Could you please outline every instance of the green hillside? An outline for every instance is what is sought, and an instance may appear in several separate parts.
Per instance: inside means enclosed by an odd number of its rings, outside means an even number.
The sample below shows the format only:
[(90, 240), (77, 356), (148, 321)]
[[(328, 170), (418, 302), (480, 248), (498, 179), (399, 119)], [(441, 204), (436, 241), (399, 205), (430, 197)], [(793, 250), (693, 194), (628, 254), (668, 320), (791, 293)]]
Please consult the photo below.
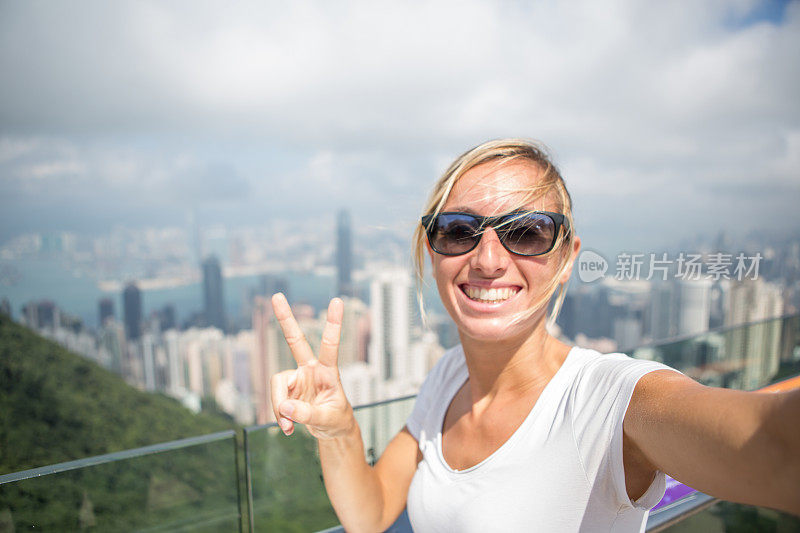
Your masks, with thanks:
[[(195, 415), (169, 397), (138, 391), (113, 374), (0, 315), (0, 475), (26, 469), (231, 429), (234, 423), (224, 417), (205, 414)], [(164, 452), (140, 456), (0, 485), (0, 531), (73, 531), (85, 528), (100, 531), (123, 531), (159, 528), (199, 531), (239, 531), (239, 480), (233, 439), (227, 439)]]
[(174, 400), (162, 395), (142, 392), (126, 384), (122, 378), (11, 321), (7, 316), (0, 313), (0, 474), (193, 436), (234, 428), (233, 423), (225, 418), (202, 413), (196, 416)]
[[(223, 416), (204, 413), (196, 416), (170, 397), (138, 391), (114, 374), (19, 325), (0, 312), (0, 474), (12, 472), (234, 428), (232, 422)], [(227, 440), (0, 485), (0, 532), (25, 530), (68, 531), (87, 529), (99, 531), (126, 531), (130, 530), (239, 531), (240, 493), (245, 495), (241, 457), (238, 476), (232, 441)], [(288, 438), (274, 430), (261, 430), (251, 435), (254, 515), (257, 530), (312, 531), (334, 526), (338, 522), (325, 494), (314, 439), (301, 429)]]

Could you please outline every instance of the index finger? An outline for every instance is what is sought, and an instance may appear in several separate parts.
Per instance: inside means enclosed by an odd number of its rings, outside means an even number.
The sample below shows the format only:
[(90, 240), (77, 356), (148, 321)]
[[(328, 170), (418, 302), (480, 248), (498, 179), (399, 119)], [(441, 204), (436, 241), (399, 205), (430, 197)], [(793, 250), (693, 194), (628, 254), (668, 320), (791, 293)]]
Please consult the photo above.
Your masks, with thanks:
[(337, 363), (343, 315), (343, 304), (342, 300), (338, 298), (333, 298), (329, 304), (326, 323), (323, 332), (321, 342), (319, 359), (320, 363), (326, 366), (336, 367)]
[(292, 313), (288, 302), (282, 293), (278, 293), (272, 296), (272, 304), (274, 312), (292, 354), (298, 365), (306, 364), (314, 359), (313, 351), (308, 343)]

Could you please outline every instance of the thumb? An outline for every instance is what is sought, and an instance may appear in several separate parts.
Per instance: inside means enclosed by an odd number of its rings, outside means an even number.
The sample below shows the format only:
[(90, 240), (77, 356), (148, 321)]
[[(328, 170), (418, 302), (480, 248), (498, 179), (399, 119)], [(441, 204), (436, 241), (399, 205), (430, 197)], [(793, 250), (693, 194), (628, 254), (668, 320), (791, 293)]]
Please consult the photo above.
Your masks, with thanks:
[(310, 424), (312, 417), (312, 408), (309, 403), (298, 400), (285, 400), (280, 404), (279, 409), (280, 414), (285, 417), (290, 419), (295, 422), (303, 424)]

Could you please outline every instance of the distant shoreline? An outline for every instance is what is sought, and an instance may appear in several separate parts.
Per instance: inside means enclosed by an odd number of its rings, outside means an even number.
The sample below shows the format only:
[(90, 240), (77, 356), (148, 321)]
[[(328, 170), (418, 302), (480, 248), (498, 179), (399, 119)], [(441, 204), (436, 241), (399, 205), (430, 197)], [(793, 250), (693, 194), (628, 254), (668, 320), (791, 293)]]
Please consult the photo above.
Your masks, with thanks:
[[(177, 288), (202, 283), (201, 273), (197, 271), (190, 275), (136, 279), (135, 281), (139, 289), (145, 291)], [(262, 264), (258, 265), (228, 266), (223, 268), (223, 277), (228, 279), (270, 274), (278, 274), (283, 271), (278, 264)], [(101, 291), (111, 293), (121, 293), (127, 282), (118, 280), (99, 280), (96, 285)], [(333, 267), (321, 266), (313, 269), (310, 273), (319, 276), (331, 276), (335, 274)]]
[[(194, 284), (200, 281), (199, 275), (189, 277), (177, 277), (137, 279), (136, 284), (140, 290), (154, 290), (176, 288)], [(104, 292), (119, 293), (124, 289), (125, 282), (117, 280), (102, 280), (97, 282), (97, 287)]]

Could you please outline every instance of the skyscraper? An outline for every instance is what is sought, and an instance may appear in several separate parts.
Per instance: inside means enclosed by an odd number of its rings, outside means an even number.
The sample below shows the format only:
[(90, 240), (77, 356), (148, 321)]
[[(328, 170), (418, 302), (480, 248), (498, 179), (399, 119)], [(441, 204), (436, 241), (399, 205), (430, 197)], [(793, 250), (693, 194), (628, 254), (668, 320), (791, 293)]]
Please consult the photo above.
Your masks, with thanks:
[(336, 256), (337, 278), (337, 295), (344, 296), (353, 296), (354, 294), (352, 283), (352, 253), (350, 216), (348, 211), (344, 209), (338, 213), (337, 222), (337, 235)]
[(104, 298), (99, 301), (99, 326), (102, 327), (109, 318), (114, 319), (114, 311), (113, 300), (109, 298)]
[(126, 285), (123, 294), (123, 299), (124, 321), (126, 338), (130, 340), (139, 339), (141, 334), (142, 312), (142, 304), (141, 293), (135, 282), (131, 282)]
[(670, 279), (666, 281), (658, 281), (652, 284), (650, 304), (648, 310), (649, 319), (648, 328), (652, 340), (657, 341), (679, 336), (695, 335), (707, 331), (709, 327), (711, 304), (711, 282), (705, 279), (693, 280)]
[(105, 357), (107, 368), (117, 374), (122, 374), (123, 370), (123, 351), (125, 348), (125, 334), (123, 326), (118, 322), (111, 320), (100, 329), (99, 337), (101, 350), (105, 352)]
[(272, 374), (276, 372), (274, 360), (273, 339), (274, 335), (270, 324), (273, 317), (272, 307), (269, 299), (262, 296), (255, 296), (253, 304), (253, 327), (256, 347), (252, 357), (250, 367), (256, 410), (256, 424), (264, 424), (274, 420), (274, 414), (270, 407), (270, 387), (269, 382)]
[(679, 314), (677, 335), (681, 336), (698, 334), (707, 331), (709, 326), (711, 297), (711, 281), (704, 279), (699, 280), (680, 280), (677, 285), (679, 298)]
[(24, 322), (30, 329), (49, 329), (54, 330), (61, 326), (60, 311), (56, 305), (52, 302), (47, 300), (30, 302), (22, 308)]
[(339, 349), (339, 367), (343, 368), (357, 362), (367, 362), (367, 346), (369, 330), (369, 309), (363, 301), (350, 297), (344, 297), (344, 310)]
[[(760, 387), (777, 372), (780, 364), (780, 341), (783, 327), (782, 321), (775, 319), (783, 313), (783, 296), (780, 286), (767, 282), (760, 278), (752, 280), (736, 281), (731, 284), (726, 317), (726, 325), (732, 326), (741, 325), (728, 331), (728, 353), (735, 359), (743, 362), (743, 380), (741, 386), (747, 389)], [(742, 324), (750, 324), (746, 328)]]
[(176, 312), (175, 305), (171, 303), (167, 303), (162, 309), (157, 312), (160, 330), (163, 332), (177, 327)]
[(224, 312), (224, 306), (223, 287), (220, 263), (216, 256), (211, 255), (202, 262), (205, 320), (207, 325), (216, 327), (224, 332), (226, 329), (226, 324)]
[(378, 272), (371, 284), (370, 306), (371, 312), (370, 363), (381, 380), (387, 381), (406, 378), (409, 362), (408, 358), (411, 339), (411, 331), (414, 321), (414, 293), (411, 278), (407, 270), (398, 268)]

